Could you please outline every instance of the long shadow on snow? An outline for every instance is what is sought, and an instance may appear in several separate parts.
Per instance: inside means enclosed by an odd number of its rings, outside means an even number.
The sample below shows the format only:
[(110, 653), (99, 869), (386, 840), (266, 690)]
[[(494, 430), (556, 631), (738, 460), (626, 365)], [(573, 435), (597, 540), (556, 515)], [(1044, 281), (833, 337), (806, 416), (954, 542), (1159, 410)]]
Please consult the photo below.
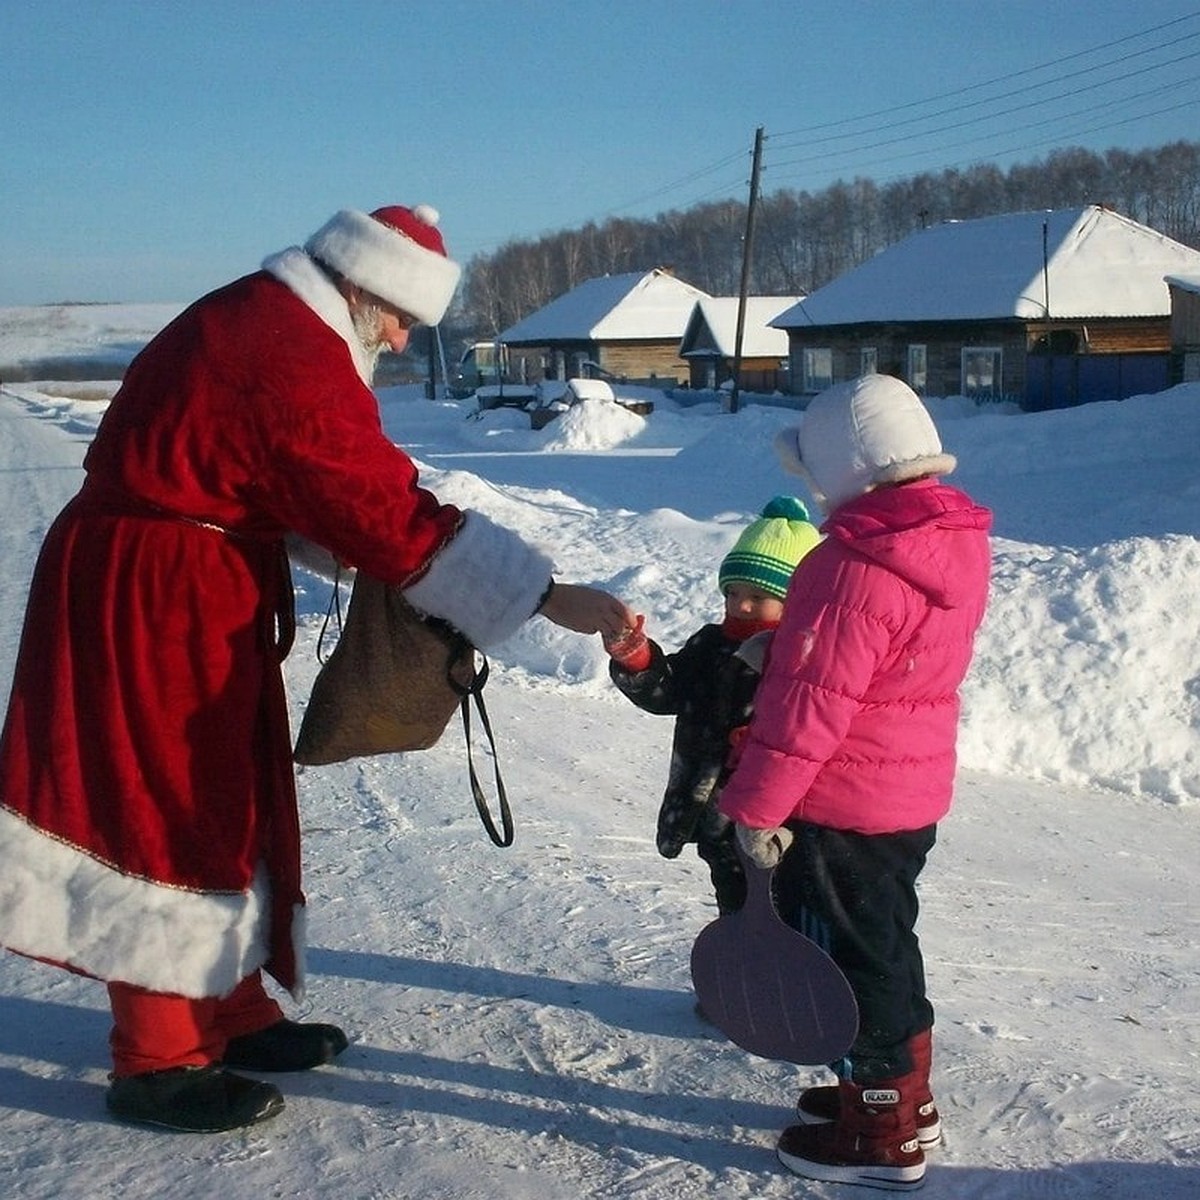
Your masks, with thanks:
[[(656, 1096), (563, 1077), (495, 1068), (464, 1074), (462, 1063), (446, 1062), (446, 1088), (427, 1087), (385, 1079), (341, 1080), (335, 1090), (323, 1089), (321, 1101), (338, 1100), (379, 1111), (393, 1110), (420, 1139), (421, 1116), (442, 1116), (485, 1127), (489, 1137), (499, 1129), (527, 1136), (546, 1135), (564, 1139), (608, 1157), (618, 1145), (623, 1151), (658, 1158), (684, 1159), (718, 1173), (726, 1170), (763, 1171), (778, 1130), (787, 1121), (786, 1109), (687, 1095)], [(372, 1068), (377, 1064), (400, 1074), (428, 1069), (439, 1061), (419, 1056), (369, 1050)], [(530, 1104), (514, 1099), (514, 1092), (530, 1097)], [(729, 1136), (714, 1135), (712, 1127), (729, 1131)], [(696, 1125), (695, 1131), (681, 1130), (679, 1125)], [(769, 1132), (759, 1135), (751, 1131), (760, 1128)]]
[(691, 1010), (693, 999), (690, 993), (670, 989), (630, 987), (608, 981), (595, 982), (566, 980), (548, 976), (523, 974), (490, 967), (361, 951), (309, 948), (306, 958), (311, 973), (500, 999), (523, 999), (537, 1004), (585, 1010), (609, 1025), (637, 1033), (665, 1036), (694, 1037), (696, 1019)]

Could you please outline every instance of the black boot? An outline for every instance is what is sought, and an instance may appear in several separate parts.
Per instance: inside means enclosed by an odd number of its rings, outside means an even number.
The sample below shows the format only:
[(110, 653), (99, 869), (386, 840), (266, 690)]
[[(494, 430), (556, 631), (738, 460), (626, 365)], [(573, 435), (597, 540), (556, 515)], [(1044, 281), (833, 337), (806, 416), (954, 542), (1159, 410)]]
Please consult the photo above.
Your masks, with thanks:
[(255, 1071), (278, 1072), (307, 1070), (329, 1063), (348, 1046), (348, 1039), (341, 1029), (331, 1024), (313, 1023), (299, 1023), (284, 1019), (259, 1031), (230, 1039), (222, 1061), (225, 1066)]
[(189, 1066), (117, 1078), (112, 1081), (106, 1097), (107, 1108), (113, 1115), (123, 1120), (185, 1132), (219, 1132), (256, 1124), (276, 1116), (284, 1107), (283, 1097), (274, 1086), (230, 1073), (215, 1066)]

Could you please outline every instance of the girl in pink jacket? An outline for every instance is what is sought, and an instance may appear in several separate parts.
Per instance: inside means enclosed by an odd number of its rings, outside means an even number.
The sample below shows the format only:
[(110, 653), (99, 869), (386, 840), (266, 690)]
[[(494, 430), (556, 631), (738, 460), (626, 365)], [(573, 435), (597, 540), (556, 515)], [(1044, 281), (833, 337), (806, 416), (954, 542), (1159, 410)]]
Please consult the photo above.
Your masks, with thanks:
[(828, 515), (824, 541), (805, 558), (794, 576), (756, 698), (755, 713), (737, 768), (721, 795), (720, 810), (737, 822), (739, 843), (758, 866), (776, 867), (773, 888), (782, 919), (828, 948), (854, 988), (860, 1014), (860, 1032), (845, 1061), (834, 1065), (839, 1085), (807, 1089), (798, 1105), (800, 1123), (784, 1130), (777, 1151), (786, 1167), (805, 1177), (907, 1190), (924, 1181), (924, 1151), (940, 1142), (940, 1121), (929, 1086), (932, 1016), (915, 927), (918, 908), (915, 883), (952, 799), (959, 693), (986, 604), (990, 566), (990, 512), (937, 479), (955, 467), (919, 397), (897, 378), (872, 374), (831, 388), (812, 400), (799, 427), (782, 432), (777, 445), (786, 466), (804, 476)]

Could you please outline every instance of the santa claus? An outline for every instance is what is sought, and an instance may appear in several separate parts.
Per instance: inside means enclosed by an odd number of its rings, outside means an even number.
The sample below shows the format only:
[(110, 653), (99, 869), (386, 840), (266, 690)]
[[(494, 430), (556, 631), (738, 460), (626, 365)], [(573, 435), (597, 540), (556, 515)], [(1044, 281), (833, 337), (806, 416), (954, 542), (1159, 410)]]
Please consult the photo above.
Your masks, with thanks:
[(114, 1016), (109, 1107), (119, 1118), (191, 1131), (230, 1129), (274, 1116), (284, 1105), (277, 1088), (229, 1069), (300, 1070), (328, 1063), (348, 1044), (334, 1024), (292, 1022), (262, 985), (264, 970), (295, 996), (303, 987), (304, 904), (296, 798), (281, 663), (288, 650), (294, 614), (284, 537), (293, 533), (385, 582), (399, 586), (416, 609), (448, 620), (481, 647), (503, 640), (536, 611), (575, 631), (617, 633), (633, 618), (622, 602), (597, 589), (553, 582), (547, 556), (479, 513), (442, 503), (420, 484), (413, 461), (384, 435), (370, 381), (378, 352), (404, 350), (413, 324), (439, 322), (460, 278), (429, 206), (338, 212), (305, 243), (269, 257), (260, 270), (198, 300), (152, 340), (132, 364), (85, 457), (85, 481), (48, 531), (35, 571), (0, 749), (0, 943), (106, 982)]

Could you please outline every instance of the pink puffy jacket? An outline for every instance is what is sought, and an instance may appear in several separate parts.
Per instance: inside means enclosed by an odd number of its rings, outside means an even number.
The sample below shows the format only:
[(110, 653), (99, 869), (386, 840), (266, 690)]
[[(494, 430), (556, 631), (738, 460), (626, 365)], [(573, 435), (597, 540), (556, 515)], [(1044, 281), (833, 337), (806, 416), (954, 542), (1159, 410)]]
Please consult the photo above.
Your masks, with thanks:
[(803, 559), (794, 576), (756, 698), (755, 713), (737, 768), (722, 794), (719, 808), (736, 822), (768, 829), (792, 819), (871, 834), (917, 829), (938, 821), (950, 808), (955, 770), (960, 686), (971, 659), (974, 637), (985, 611), (990, 570), (990, 512), (958, 490), (929, 478), (872, 491), (840, 507), (823, 527), (827, 539)]

